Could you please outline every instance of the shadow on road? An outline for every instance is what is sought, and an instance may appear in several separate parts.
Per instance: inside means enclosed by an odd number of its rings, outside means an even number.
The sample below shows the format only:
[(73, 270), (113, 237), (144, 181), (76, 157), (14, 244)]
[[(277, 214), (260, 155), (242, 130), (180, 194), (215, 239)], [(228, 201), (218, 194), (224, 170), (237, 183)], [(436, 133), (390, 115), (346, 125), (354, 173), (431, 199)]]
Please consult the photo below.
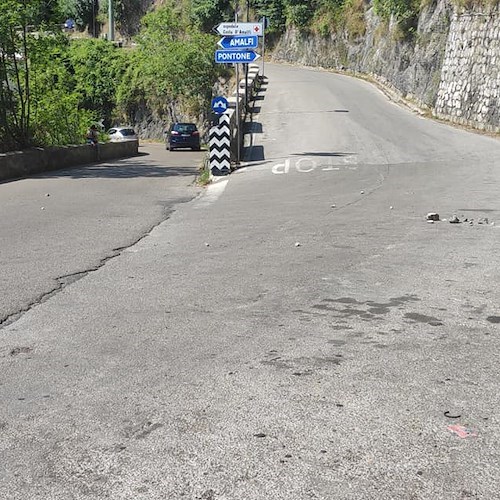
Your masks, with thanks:
[(87, 178), (109, 178), (113, 179), (144, 178), (161, 178), (175, 176), (188, 176), (193, 175), (196, 171), (196, 167), (192, 166), (181, 166), (173, 158), (170, 166), (161, 165), (157, 164), (153, 161), (149, 162), (139, 161), (140, 157), (149, 156), (149, 153), (141, 153), (139, 156), (115, 161), (113, 163), (107, 162), (94, 164), (54, 171), (49, 171), (32, 177), (44, 179), (51, 178), (60, 178), (67, 177), (76, 179)]
[(293, 153), (289, 156), (303, 156), (324, 157), (338, 157), (353, 156), (357, 154), (358, 153), (338, 152), (305, 152), (301, 153)]

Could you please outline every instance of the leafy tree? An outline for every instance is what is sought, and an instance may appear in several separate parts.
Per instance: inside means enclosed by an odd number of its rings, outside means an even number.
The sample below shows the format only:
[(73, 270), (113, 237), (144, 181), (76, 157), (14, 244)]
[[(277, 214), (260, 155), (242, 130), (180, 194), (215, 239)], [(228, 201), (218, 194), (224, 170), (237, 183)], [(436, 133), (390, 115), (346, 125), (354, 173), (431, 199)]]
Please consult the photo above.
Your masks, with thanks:
[(269, 20), (270, 25), (268, 30), (271, 32), (280, 32), (284, 30), (286, 24), (285, 5), (284, 0), (254, 0), (253, 5), (256, 11), (259, 16), (266, 16)]
[(285, 11), (286, 17), (288, 22), (300, 28), (305, 28), (309, 22), (312, 17), (313, 11), (311, 4), (308, 0), (285, 0)]
[(114, 0), (116, 25), (121, 34), (126, 37), (129, 37), (137, 34), (137, 27), (139, 26), (141, 17), (143, 16), (149, 7), (143, 0)]
[(0, 150), (28, 147), (34, 144), (44, 145), (65, 144), (83, 141), (83, 131), (94, 117), (107, 117), (114, 104), (114, 88), (110, 91), (105, 84), (118, 85), (115, 76), (120, 74), (120, 66), (113, 54), (115, 50), (111, 43), (94, 50), (79, 52), (79, 44), (70, 45), (66, 37), (58, 30), (51, 30), (49, 24), (51, 19), (43, 1), (25, 0), (0, 0)]
[(99, 0), (58, 0), (58, 10), (60, 13), (61, 18), (67, 19), (68, 18), (72, 18), (80, 29), (88, 29), (93, 36), (97, 36), (99, 29), (98, 21), (97, 21), (99, 10)]
[(99, 118), (103, 119), (106, 126), (110, 125), (114, 108), (116, 104), (116, 92), (125, 71), (126, 55), (111, 43), (104, 40), (92, 39), (84, 39), (82, 40), (75, 40), (69, 45), (68, 58), (74, 74), (74, 91), (78, 97), (78, 107), (94, 112)]
[(29, 54), (30, 36), (27, 27), (37, 22), (40, 6), (40, 2), (16, 0), (0, 0), (0, 130), (3, 135), (2, 142), (24, 146), (28, 145), (31, 139), (30, 122), (31, 107), (30, 90), (30, 75)]
[(189, 107), (193, 113), (203, 112), (208, 106), (208, 101), (211, 96), (211, 85), (223, 70), (214, 63), (214, 52), (216, 37), (202, 33), (189, 27), (189, 20), (179, 16), (173, 4), (167, 4), (143, 17), (142, 28), (137, 39), (138, 49), (130, 54), (130, 61), (124, 77), (118, 89), (118, 101), (121, 111), (131, 118), (140, 104), (146, 104), (163, 112), (167, 112), (168, 102), (180, 102)]
[(81, 97), (75, 90), (76, 84), (75, 71), (69, 56), (69, 41), (62, 35), (54, 35), (37, 39), (37, 43), (31, 51), (32, 79), (32, 90), (31, 94), (33, 111), (32, 116), (33, 143), (43, 145), (53, 145), (76, 144), (83, 142), (86, 129), (91, 122), (95, 120), (97, 113), (80, 108)]
[(221, 22), (233, 20), (234, 12), (234, 5), (228, 0), (192, 0), (192, 5), (191, 10), (194, 23), (202, 30), (209, 33), (213, 28)]

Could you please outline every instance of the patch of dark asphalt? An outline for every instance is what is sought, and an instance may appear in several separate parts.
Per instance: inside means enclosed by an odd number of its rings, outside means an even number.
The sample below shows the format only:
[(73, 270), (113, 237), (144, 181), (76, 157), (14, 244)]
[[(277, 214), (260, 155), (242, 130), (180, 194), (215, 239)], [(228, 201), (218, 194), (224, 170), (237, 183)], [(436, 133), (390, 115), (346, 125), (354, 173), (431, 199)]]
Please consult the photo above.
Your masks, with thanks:
[(405, 313), (404, 317), (412, 321), (422, 323), (426, 323), (432, 326), (442, 326), (443, 324), (440, 319), (422, 314), (418, 313)]

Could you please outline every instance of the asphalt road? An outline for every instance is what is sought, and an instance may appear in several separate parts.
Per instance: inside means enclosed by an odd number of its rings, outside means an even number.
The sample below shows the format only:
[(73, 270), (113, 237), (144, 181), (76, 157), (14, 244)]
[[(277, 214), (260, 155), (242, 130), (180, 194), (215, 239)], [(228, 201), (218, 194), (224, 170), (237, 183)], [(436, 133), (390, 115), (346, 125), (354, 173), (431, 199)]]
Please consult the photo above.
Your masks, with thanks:
[(11, 321), (68, 283), (99, 267), (123, 248), (129, 246), (148, 234), (151, 228), (167, 218), (175, 205), (189, 200), (198, 194), (194, 182), (203, 153), (186, 151), (168, 152), (162, 144), (141, 144), (140, 157), (52, 172), (26, 179), (0, 183), (0, 232), (2, 239), (0, 250), (0, 324)]
[[(268, 80), (257, 100), (246, 167), (211, 186), (202, 196), (175, 208), (173, 215), (136, 243), (0, 330), (0, 499), (183, 499), (224, 500), (443, 499), (496, 498), (500, 489), (499, 369), (500, 325), (499, 258), (500, 224), (500, 141), (427, 120), (394, 105), (368, 83), (325, 72), (265, 64)], [(456, 213), (464, 223), (425, 222), (427, 212), (438, 212), (444, 220)]]

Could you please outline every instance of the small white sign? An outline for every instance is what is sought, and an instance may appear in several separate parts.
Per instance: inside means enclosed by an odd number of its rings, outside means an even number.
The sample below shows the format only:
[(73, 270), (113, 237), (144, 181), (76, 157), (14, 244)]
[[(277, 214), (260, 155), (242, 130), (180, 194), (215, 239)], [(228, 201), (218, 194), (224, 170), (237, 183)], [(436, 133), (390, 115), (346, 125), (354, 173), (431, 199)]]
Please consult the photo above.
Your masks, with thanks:
[(217, 26), (217, 31), (220, 35), (227, 36), (252, 35), (261, 37), (263, 34), (263, 28), (262, 23), (222, 23)]

